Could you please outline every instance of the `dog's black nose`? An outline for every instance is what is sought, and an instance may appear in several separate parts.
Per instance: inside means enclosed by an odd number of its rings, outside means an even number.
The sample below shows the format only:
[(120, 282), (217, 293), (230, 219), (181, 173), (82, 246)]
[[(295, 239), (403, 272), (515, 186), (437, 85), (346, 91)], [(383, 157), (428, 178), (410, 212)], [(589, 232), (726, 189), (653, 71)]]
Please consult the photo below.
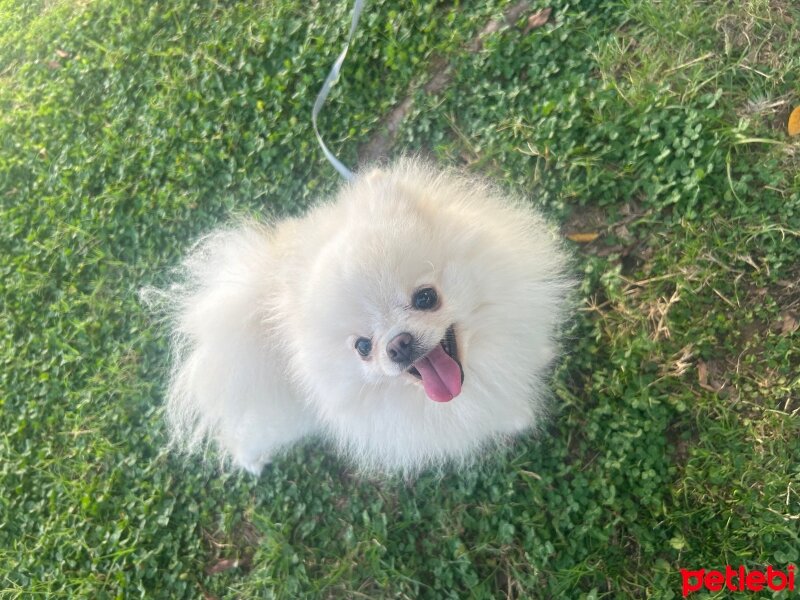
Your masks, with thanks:
[(397, 335), (387, 344), (386, 350), (389, 357), (394, 363), (410, 363), (412, 358), (414, 337), (409, 333), (405, 332)]

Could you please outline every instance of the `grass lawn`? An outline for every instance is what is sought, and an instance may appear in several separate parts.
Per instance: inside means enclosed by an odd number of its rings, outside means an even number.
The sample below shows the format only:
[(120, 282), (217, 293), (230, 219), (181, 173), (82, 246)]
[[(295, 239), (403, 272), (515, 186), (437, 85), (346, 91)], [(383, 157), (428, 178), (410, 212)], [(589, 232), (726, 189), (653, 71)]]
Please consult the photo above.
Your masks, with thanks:
[[(196, 237), (233, 213), (286, 215), (299, 212), (339, 183), (317, 147), (309, 119), (314, 97), (347, 32), (350, 5), (340, 1), (310, 3), (291, 0), (0, 0), (0, 597), (147, 598), (680, 598), (682, 568), (786, 568), (800, 559), (800, 139), (787, 136), (788, 113), (800, 103), (800, 6), (790, 0), (619, 0), (407, 2), (369, 1), (343, 74), (320, 120), (328, 144), (352, 167), (383, 149), (391, 156), (418, 151), (503, 181), (561, 222), (576, 255), (580, 308), (566, 333), (565, 356), (554, 373), (552, 417), (544, 430), (473, 470), (409, 482), (361, 480), (317, 443), (298, 448), (266, 470), (260, 479), (219, 472), (215, 462), (187, 461), (164, 453), (165, 432), (161, 411), (168, 361), (164, 332), (137, 299), (138, 288), (169, 282), (169, 272)], [(693, 597), (764, 597), (766, 593), (722, 591)]]

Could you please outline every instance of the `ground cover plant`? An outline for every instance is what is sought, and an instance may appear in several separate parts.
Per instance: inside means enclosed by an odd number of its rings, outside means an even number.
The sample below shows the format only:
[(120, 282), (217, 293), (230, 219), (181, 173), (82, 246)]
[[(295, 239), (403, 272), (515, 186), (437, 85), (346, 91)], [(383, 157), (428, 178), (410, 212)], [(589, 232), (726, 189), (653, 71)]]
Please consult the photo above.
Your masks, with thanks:
[(554, 374), (552, 416), (544, 430), (472, 470), (409, 482), (360, 480), (315, 443), (294, 450), (256, 479), (219, 472), (215, 462), (183, 461), (162, 451), (165, 435), (160, 410), (167, 365), (167, 339), (136, 297), (141, 286), (160, 283), (194, 239), (233, 212), (283, 215), (298, 212), (338, 183), (315, 144), (309, 118), (314, 96), (347, 31), (349, 4), (338, 2), (170, 0), (0, 0), (0, 584), (0, 597), (555, 598), (680, 597), (680, 568), (783, 567), (800, 562), (800, 143), (786, 134), (787, 117), (800, 98), (800, 9), (790, 1), (554, 1), (369, 2), (350, 57), (320, 122), (330, 144), (350, 166), (382, 146), (390, 155), (418, 151), (496, 178), (550, 212), (575, 248), (579, 307), (566, 335), (565, 356)]

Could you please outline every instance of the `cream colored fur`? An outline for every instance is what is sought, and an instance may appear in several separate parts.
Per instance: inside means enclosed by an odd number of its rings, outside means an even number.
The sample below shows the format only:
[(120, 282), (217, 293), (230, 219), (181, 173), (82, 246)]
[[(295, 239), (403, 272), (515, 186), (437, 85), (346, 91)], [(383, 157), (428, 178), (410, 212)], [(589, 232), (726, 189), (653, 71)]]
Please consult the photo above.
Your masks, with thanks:
[[(440, 171), (420, 161), (407, 159), (345, 185), (333, 201), (319, 205), (302, 218), (282, 221), (273, 226), (244, 223), (212, 234), (198, 244), (184, 263), (183, 280), (161, 295), (173, 316), (174, 363), (167, 399), (167, 414), (176, 446), (192, 451), (209, 439), (237, 466), (257, 474), (275, 455), (310, 434), (320, 434), (358, 466), (370, 471), (414, 473), (427, 468), (467, 461), (484, 450), (534, 426), (543, 413), (547, 370), (557, 351), (555, 336), (565, 313), (565, 298), (570, 286), (565, 273), (566, 258), (555, 232), (530, 206), (458, 171)], [(422, 344), (435, 345), (454, 323), (464, 378), (462, 393), (446, 404), (430, 401), (419, 383), (387, 358), (387, 341), (400, 332), (411, 332)], [(435, 312), (411, 309), (411, 294), (422, 285), (435, 287), (442, 303)], [(372, 338), (373, 354), (364, 361), (353, 348), (357, 337)]]

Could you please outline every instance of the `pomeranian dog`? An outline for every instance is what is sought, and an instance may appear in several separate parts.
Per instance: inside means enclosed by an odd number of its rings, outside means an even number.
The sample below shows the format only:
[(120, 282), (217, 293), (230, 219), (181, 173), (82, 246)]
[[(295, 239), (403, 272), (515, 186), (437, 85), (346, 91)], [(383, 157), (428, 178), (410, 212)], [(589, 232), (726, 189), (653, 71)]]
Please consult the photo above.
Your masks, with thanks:
[(166, 407), (173, 443), (188, 452), (211, 440), (234, 465), (257, 475), (280, 452), (310, 435), (321, 435), (359, 468), (372, 472), (413, 474), (425, 469), (464, 463), (535, 425), (543, 413), (548, 368), (557, 352), (556, 334), (564, 317), (570, 279), (566, 274), (567, 258), (556, 233), (535, 210), (485, 182), (454, 170), (441, 171), (417, 159), (405, 159), (346, 183), (333, 201), (318, 205), (301, 218), (284, 220), (273, 225), (243, 223), (218, 231), (201, 240), (183, 263), (181, 281), (159, 295), (170, 316), (174, 360)]

